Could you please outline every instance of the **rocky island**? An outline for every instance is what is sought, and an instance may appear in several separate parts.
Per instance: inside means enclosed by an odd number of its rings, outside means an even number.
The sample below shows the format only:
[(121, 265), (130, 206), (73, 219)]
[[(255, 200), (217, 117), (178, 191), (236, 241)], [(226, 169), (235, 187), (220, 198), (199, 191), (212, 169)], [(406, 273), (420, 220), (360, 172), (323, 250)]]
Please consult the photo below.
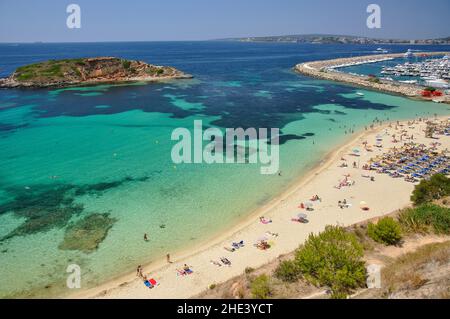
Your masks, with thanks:
[(192, 76), (184, 73), (170, 66), (158, 66), (145, 63), (141, 61), (129, 60), (113, 57), (97, 57), (93, 58), (85, 58), (58, 60), (52, 60), (24, 66), (17, 68), (15, 72), (8, 77), (0, 79), (0, 87), (5, 88), (30, 87), (30, 88), (49, 87), (62, 87), (103, 83), (129, 82), (144, 81), (156, 81), (170, 79), (181, 79), (192, 78)]

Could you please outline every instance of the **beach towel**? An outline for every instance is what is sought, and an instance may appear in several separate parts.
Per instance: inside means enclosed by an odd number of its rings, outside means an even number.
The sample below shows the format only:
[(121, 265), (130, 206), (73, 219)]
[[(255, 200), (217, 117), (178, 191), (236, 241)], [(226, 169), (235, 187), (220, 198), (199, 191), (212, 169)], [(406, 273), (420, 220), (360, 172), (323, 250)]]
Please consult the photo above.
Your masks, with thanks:
[(145, 286), (146, 286), (151, 289), (152, 287), (153, 289), (153, 285), (147, 280), (144, 281)]
[(152, 278), (147, 281), (153, 286), (156, 286), (160, 284), (154, 279)]

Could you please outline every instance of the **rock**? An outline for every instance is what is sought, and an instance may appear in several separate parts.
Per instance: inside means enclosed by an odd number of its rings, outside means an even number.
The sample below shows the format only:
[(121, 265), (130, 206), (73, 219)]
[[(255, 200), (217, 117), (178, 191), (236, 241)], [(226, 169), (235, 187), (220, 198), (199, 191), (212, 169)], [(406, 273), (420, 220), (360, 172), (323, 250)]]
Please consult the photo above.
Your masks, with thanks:
[(151, 65), (141, 61), (128, 60), (112, 57), (98, 57), (94, 58), (71, 59), (61, 60), (51, 60), (44, 62), (19, 67), (13, 74), (6, 78), (0, 79), (0, 87), (6, 88), (25, 87), (62, 87), (103, 83), (147, 81), (155, 81), (165, 79), (179, 79), (192, 78), (192, 76), (184, 73), (172, 67)]

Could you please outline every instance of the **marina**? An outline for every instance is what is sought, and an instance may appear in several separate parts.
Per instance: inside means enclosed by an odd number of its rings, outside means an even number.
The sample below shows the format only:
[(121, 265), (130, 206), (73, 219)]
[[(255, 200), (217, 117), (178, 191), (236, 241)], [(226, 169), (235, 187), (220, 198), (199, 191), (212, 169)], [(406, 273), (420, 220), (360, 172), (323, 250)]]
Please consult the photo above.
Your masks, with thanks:
[[(396, 77), (412, 77), (419, 78), (416, 80), (407, 80), (402, 82), (407, 83), (418, 83), (437, 88), (441, 88), (448, 89), (448, 81), (450, 78), (450, 64), (448, 55), (446, 55), (441, 58), (432, 58), (419, 62), (412, 63), (409, 61), (397, 65), (393, 67), (388, 67), (386, 66), (382, 68), (381, 74), (386, 75), (393, 75)], [(420, 56), (423, 58), (429, 57), (425, 53)]]
[[(413, 98), (422, 99), (439, 103), (450, 103), (450, 96), (448, 90), (448, 81), (450, 74), (450, 66), (447, 52), (414, 52), (410, 49), (403, 53), (363, 56), (337, 59), (325, 61), (318, 61), (299, 64), (295, 67), (297, 71), (306, 75), (312, 76), (328, 80), (337, 81), (355, 85), (362, 87), (385, 92), (404, 95)], [(373, 65), (369, 69), (375, 73), (362, 72), (366, 65)], [(435, 91), (433, 94), (423, 94), (428, 89)], [(392, 66), (382, 65), (383, 63), (392, 64)], [(409, 59), (405, 62), (404, 63), (404, 59)]]

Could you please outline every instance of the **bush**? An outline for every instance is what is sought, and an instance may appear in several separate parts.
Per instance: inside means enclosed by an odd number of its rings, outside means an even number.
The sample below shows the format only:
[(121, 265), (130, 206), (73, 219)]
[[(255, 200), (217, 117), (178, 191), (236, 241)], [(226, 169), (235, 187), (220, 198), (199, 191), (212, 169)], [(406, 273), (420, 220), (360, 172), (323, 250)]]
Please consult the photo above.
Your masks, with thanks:
[(251, 292), (254, 298), (259, 299), (268, 299), (271, 293), (270, 283), (269, 282), (269, 277), (264, 274), (257, 277), (251, 282), (250, 287)]
[(441, 198), (450, 195), (450, 179), (441, 174), (437, 174), (432, 176), (429, 180), (423, 180), (417, 185), (416, 185), (411, 197), (411, 201), (416, 205), (427, 203)]
[(369, 82), (374, 83), (380, 83), (380, 79), (376, 77), (369, 77), (368, 80)]
[(249, 274), (253, 272), (254, 272), (255, 269), (251, 267), (246, 267), (244, 271), (245, 274)]
[(401, 232), (401, 228), (400, 224), (390, 217), (385, 217), (378, 221), (377, 225), (370, 223), (368, 225), (368, 231), (367, 229), (368, 236), (377, 242), (388, 245), (393, 245), (398, 244), (402, 237)]
[(275, 277), (285, 282), (296, 282), (299, 278), (301, 274), (299, 268), (295, 262), (293, 261), (284, 261), (279, 264), (274, 273)]
[(330, 287), (333, 297), (341, 297), (347, 295), (351, 290), (365, 285), (366, 273), (363, 257), (363, 247), (358, 241), (355, 235), (347, 232), (343, 228), (334, 226), (327, 226), (324, 232), (317, 235), (311, 234), (306, 242), (296, 253), (296, 262), (303, 275), (307, 280), (316, 285), (322, 285)]
[(129, 69), (131, 65), (131, 62), (126, 60), (124, 60), (123, 59), (122, 64), (125, 69)]
[(438, 234), (450, 234), (450, 208), (440, 206), (432, 204), (425, 204), (418, 207), (406, 209), (399, 215), (399, 222), (405, 231), (412, 232), (426, 233), (432, 231)]

